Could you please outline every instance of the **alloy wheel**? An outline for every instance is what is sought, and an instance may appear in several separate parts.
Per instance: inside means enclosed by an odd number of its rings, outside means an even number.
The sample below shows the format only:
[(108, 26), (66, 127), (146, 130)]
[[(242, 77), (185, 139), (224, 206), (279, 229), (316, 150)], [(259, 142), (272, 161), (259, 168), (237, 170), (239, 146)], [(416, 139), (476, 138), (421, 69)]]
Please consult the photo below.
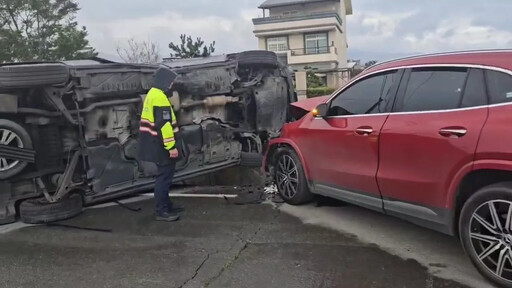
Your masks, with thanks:
[(299, 188), (299, 182), (298, 171), (297, 166), (293, 158), (288, 155), (283, 155), (279, 160), (277, 167), (277, 176), (276, 174), (277, 185), (280, 191), (289, 199), (293, 198), (296, 194)]
[[(4, 128), (0, 128), (0, 145), (4, 145), (17, 148), (24, 148), (24, 146), (20, 136), (14, 132)], [(21, 162), (17, 160), (12, 160), (4, 157), (0, 157), (0, 172), (4, 172), (9, 170), (13, 168)]]
[(479, 262), (485, 266), (488, 270), (496, 276), (506, 281), (512, 281), (512, 202), (503, 200), (493, 200), (485, 203), (478, 207), (473, 213), (469, 225), (469, 236), (472, 248), (477, 256)]

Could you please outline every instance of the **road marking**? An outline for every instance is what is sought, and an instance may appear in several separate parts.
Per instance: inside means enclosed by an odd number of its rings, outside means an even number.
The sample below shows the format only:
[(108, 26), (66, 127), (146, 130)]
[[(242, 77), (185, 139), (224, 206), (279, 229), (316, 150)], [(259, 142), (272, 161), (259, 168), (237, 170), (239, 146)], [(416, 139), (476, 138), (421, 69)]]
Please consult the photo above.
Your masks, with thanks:
[[(239, 195), (227, 194), (189, 194), (169, 193), (170, 197), (177, 198), (219, 198), (223, 199), (228, 198), (235, 198)], [(37, 226), (40, 225), (27, 224), (20, 222), (10, 224), (2, 225), (0, 227), (0, 235), (5, 234), (28, 227)], [(134, 203), (152, 199), (155, 197), (152, 193), (146, 193), (148, 194), (143, 194), (130, 198), (119, 201), (120, 203), (125, 204)], [(89, 210), (104, 208), (115, 206), (119, 204), (112, 202), (108, 203), (100, 204), (93, 206), (85, 208), (84, 211)]]
[[(170, 193), (169, 196), (173, 198), (220, 198), (224, 199), (225, 198), (235, 198), (239, 195), (227, 194), (186, 194)], [(123, 204), (127, 204), (139, 202), (155, 198), (151, 192), (146, 194), (142, 194), (138, 196), (131, 198), (125, 199), (119, 202)], [(96, 209), (110, 207), (118, 205), (119, 204), (112, 202), (101, 204), (85, 208), (85, 210)]]
[[(238, 195), (230, 194), (187, 194), (169, 193), (170, 197), (179, 198), (234, 198), (238, 197)], [(142, 194), (145, 195), (149, 195), (153, 198), (153, 194)]]
[[(119, 201), (120, 203), (125, 204), (134, 203), (151, 199), (154, 197), (149, 197), (145, 194), (141, 195)], [(109, 203), (100, 204), (89, 207), (87, 207), (83, 210), (87, 210), (105, 208), (115, 206), (119, 205), (118, 204), (113, 202), (107, 202)]]
[(0, 235), (3, 234), (5, 234), (14, 231), (24, 228), (29, 227), (36, 226), (38, 225), (26, 224), (21, 222), (17, 222), (15, 223), (9, 224), (0, 226)]

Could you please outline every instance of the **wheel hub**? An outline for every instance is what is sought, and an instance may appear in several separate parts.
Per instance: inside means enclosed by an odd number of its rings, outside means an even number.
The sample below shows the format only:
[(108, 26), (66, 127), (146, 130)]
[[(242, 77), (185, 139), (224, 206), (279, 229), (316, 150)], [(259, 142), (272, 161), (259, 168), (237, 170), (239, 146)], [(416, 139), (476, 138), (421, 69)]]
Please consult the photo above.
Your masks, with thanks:
[[(19, 148), (24, 148), (24, 146), (20, 136), (13, 131), (4, 128), (0, 128), (0, 145), (2, 145)], [(7, 158), (3, 157), (0, 157), (0, 172), (4, 172), (9, 170), (13, 168), (20, 163), (20, 161)]]
[(276, 179), (278, 188), (281, 193), (285, 196), (289, 198), (293, 198), (297, 192), (299, 183), (298, 180), (298, 173), (297, 166), (292, 157), (288, 155), (283, 155), (279, 160), (276, 170), (277, 172)]

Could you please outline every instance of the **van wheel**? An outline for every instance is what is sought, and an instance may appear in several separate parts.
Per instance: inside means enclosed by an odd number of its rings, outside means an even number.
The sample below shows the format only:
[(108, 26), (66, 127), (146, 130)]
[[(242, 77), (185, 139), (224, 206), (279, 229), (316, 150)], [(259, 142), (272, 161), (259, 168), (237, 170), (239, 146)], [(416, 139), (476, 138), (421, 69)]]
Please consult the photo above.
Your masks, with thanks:
[(48, 223), (65, 220), (79, 215), (83, 210), (83, 202), (81, 194), (72, 194), (62, 199), (57, 202), (53, 203), (48, 202), (45, 197), (26, 200), (21, 203), (19, 209), (22, 222), (30, 224), (39, 224)]
[(278, 152), (276, 156), (275, 169), (275, 181), (281, 196), (288, 204), (297, 205), (305, 204), (311, 202), (314, 198), (314, 196), (309, 189), (302, 164), (295, 151), (285, 148)]
[(50, 85), (65, 84), (69, 79), (69, 68), (65, 64), (59, 63), (42, 63), (40, 64), (12, 64), (0, 66), (0, 87), (9, 88), (21, 88), (45, 86)]
[(261, 167), (263, 162), (263, 155), (259, 153), (241, 152), (241, 159), (240, 164), (241, 166), (250, 167)]
[(503, 287), (512, 287), (512, 182), (506, 182), (497, 184), (482, 188), (470, 198), (465, 204), (462, 210), (459, 222), (459, 233), (463, 247), (471, 260), (478, 270), (487, 278), (493, 282)]
[[(0, 119), (0, 145), (5, 145), (11, 147), (33, 149), (31, 138), (25, 129), (17, 123), (10, 120)], [(21, 172), (28, 164), (27, 162), (16, 160), (10, 159), (7, 157), (0, 157), (0, 180), (4, 180), (15, 176)]]

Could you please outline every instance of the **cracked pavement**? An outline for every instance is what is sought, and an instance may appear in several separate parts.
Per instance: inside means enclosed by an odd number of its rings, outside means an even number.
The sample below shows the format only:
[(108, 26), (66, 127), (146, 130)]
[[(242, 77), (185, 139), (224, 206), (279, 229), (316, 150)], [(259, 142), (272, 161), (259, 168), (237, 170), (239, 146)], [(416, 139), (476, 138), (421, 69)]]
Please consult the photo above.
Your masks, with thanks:
[[(351, 287), (445, 287), (456, 288), (465, 286), (452, 281), (440, 279), (430, 274), (427, 269), (414, 260), (405, 260), (384, 251), (375, 245), (362, 243), (355, 236), (312, 225), (305, 225), (298, 219), (281, 212), (270, 205), (232, 205), (221, 199), (207, 199), (189, 198), (176, 200), (187, 208), (180, 221), (175, 223), (153, 222), (153, 200), (128, 204), (132, 207), (139, 207), (143, 210), (137, 213), (118, 206), (88, 210), (77, 218), (63, 222), (67, 227), (33, 226), (0, 235), (0, 274), (2, 278), (0, 287), (181, 287), (185, 288), (206, 287), (212, 288), (239, 287)], [(112, 233), (74, 229), (69, 227), (77, 227), (97, 229), (112, 229)]]

